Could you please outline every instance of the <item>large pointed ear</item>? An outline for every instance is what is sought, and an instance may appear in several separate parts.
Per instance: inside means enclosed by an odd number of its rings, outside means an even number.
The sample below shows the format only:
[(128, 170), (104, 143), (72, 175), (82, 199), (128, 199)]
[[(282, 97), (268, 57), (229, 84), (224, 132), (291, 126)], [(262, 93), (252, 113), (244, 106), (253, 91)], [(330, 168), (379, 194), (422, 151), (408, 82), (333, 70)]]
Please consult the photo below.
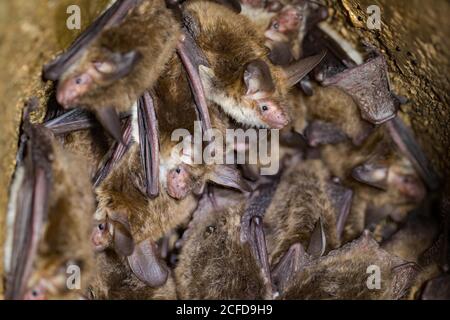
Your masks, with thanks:
[(128, 256), (128, 262), (131, 269), (135, 276), (140, 280), (153, 288), (160, 287), (166, 283), (169, 273), (169, 271), (164, 261), (160, 259), (156, 245), (153, 241), (145, 240), (136, 245), (132, 254), (133, 255)]
[(247, 64), (244, 73), (244, 81), (247, 88), (246, 97), (254, 99), (261, 99), (267, 97), (275, 88), (272, 76), (269, 67), (267, 63), (260, 59), (257, 59), (252, 61)]
[(112, 222), (114, 226), (114, 233), (113, 237), (114, 245), (114, 249), (118, 255), (123, 256), (129, 256), (133, 253), (134, 249), (134, 241), (131, 234), (124, 225), (118, 222)]
[(397, 266), (392, 269), (393, 276), (392, 285), (392, 289), (393, 299), (399, 299), (403, 297), (408, 289), (410, 288), (414, 280), (420, 272), (421, 268), (415, 263), (411, 262), (408, 262)]
[(95, 69), (101, 74), (104, 80), (110, 81), (114, 81), (124, 77), (130, 73), (135, 65), (141, 58), (141, 54), (135, 50), (125, 53), (111, 53), (107, 56), (110, 58), (105, 61), (94, 62)]
[(317, 221), (311, 236), (307, 251), (308, 254), (315, 258), (319, 258), (320, 257), (325, 253), (326, 245), (326, 236), (321, 217), (319, 220)]
[(288, 86), (291, 87), (293, 86), (301, 80), (319, 64), (323, 60), (326, 55), (327, 51), (323, 50), (322, 52), (316, 55), (305, 58), (298, 61), (288, 66), (283, 68), (287, 81)]
[(121, 125), (119, 116), (116, 111), (114, 107), (103, 107), (96, 110), (96, 117), (106, 131), (117, 141), (124, 143), (123, 141)]
[(239, 170), (234, 167), (230, 166), (222, 165), (216, 165), (214, 169), (208, 177), (210, 181), (219, 185), (240, 190), (241, 191), (249, 192), (253, 190), (252, 189), (242, 176)]

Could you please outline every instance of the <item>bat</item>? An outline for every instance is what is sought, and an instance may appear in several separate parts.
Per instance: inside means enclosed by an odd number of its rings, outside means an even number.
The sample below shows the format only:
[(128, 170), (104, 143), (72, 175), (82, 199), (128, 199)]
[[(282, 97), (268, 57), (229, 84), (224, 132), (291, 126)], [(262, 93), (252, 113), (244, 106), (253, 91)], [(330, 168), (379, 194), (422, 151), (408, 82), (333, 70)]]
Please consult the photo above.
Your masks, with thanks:
[(266, 44), (271, 50), (269, 57), (274, 64), (281, 65), (289, 65), (292, 61), (300, 59), (303, 54), (302, 49), (303, 41), (307, 33), (318, 23), (328, 18), (328, 12), (326, 8), (309, 1), (298, 1), (295, 3), (286, 5), (281, 8), (271, 20), (269, 26), (265, 32)]
[(170, 276), (164, 286), (157, 288), (150, 287), (138, 279), (131, 270), (126, 262), (118, 255), (113, 251), (107, 250), (97, 254), (96, 259), (96, 273), (89, 287), (89, 298), (92, 300), (157, 300), (176, 299), (175, 285), (173, 280)]
[(175, 275), (180, 299), (266, 299), (271, 298), (267, 287), (268, 283), (250, 246), (241, 242), (239, 228), (242, 215), (245, 210), (245, 204), (241, 203), (233, 206), (204, 214), (196, 215), (196, 220), (191, 222), (189, 228), (189, 234), (186, 238), (179, 258), (179, 262), (175, 270)]
[[(296, 258), (302, 263), (284, 291), (280, 295), (280, 299), (399, 299), (404, 296), (420, 269), (415, 263), (408, 262), (389, 253), (380, 248), (376, 241), (372, 238), (369, 232), (365, 231), (360, 238), (339, 248), (320, 258), (316, 259), (308, 258), (302, 250), (297, 251), (302, 257)], [(379, 290), (370, 290), (367, 284), (367, 268), (370, 264), (378, 266), (383, 275), (383, 284)], [(346, 282), (345, 286), (340, 284)], [(348, 282), (349, 278), (353, 281)]]
[(343, 90), (353, 98), (355, 102), (361, 110), (361, 117), (365, 120), (377, 125), (384, 123), (392, 119), (396, 116), (397, 110), (400, 104), (399, 100), (392, 94), (388, 77), (386, 61), (382, 55), (370, 59), (361, 65), (351, 68), (331, 77), (325, 79), (322, 83), (325, 86), (335, 86)]
[(358, 146), (362, 144), (373, 131), (373, 125), (361, 118), (358, 108), (351, 98), (337, 88), (312, 86), (315, 94), (309, 97), (299, 94), (294, 94), (294, 99), (299, 99), (300, 108), (294, 109), (294, 115), (307, 113), (302, 116), (307, 118), (307, 124), (298, 123), (295, 129), (298, 133), (303, 133), (310, 146), (315, 147), (326, 144), (336, 144), (350, 140), (354, 145)]
[[(85, 241), (89, 236), (90, 223), (94, 210), (94, 197), (89, 178), (89, 170), (82, 164), (84, 160), (64, 150), (56, 141), (49, 130), (40, 125), (32, 125), (28, 119), (29, 108), (26, 108), (23, 126), (23, 157), (19, 163), (16, 172), (16, 180), (14, 190), (18, 195), (12, 195), (10, 207), (14, 218), (14, 225), (7, 237), (13, 240), (7, 270), (6, 299), (29, 299), (33, 300), (82, 298), (91, 274), (93, 265), (93, 253), (89, 244)], [(69, 279), (66, 271), (72, 266), (78, 266), (83, 274), (79, 290), (69, 290), (66, 283)]]
[(278, 264), (281, 258), (293, 244), (299, 243), (311, 256), (317, 257), (323, 255), (326, 251), (338, 247), (341, 232), (351, 205), (351, 195), (346, 194), (349, 191), (330, 180), (330, 175), (325, 166), (320, 160), (307, 160), (300, 162), (294, 161), (282, 174), (279, 185), (265, 214), (264, 221), (266, 231), (270, 265), (274, 266)]
[[(283, 87), (293, 85), (308, 73), (316, 65), (320, 62), (325, 53), (303, 59), (283, 69), (272, 65), (267, 58), (267, 50), (252, 23), (245, 16), (239, 15), (212, 3), (201, 2), (187, 3), (184, 7), (184, 19), (189, 20), (190, 32), (193, 36), (195, 41), (204, 54), (208, 62), (208, 66), (200, 65), (200, 74), (207, 98), (221, 106), (222, 109), (236, 121), (247, 125), (280, 128), (284, 127), (288, 121), (288, 117), (285, 105), (286, 95), (283, 91)], [(218, 38), (225, 42), (233, 43), (233, 45), (225, 47), (216, 42)], [(219, 27), (215, 22), (218, 18), (223, 22)], [(273, 89), (267, 93), (267, 88)], [(208, 32), (201, 32), (201, 30), (208, 30)], [(225, 65), (222, 61), (228, 61)], [(286, 85), (282, 85), (283, 81)]]
[(70, 49), (45, 69), (44, 75), (53, 80), (58, 80), (56, 96), (59, 103), (66, 108), (81, 107), (93, 112), (106, 130), (117, 140), (121, 140), (120, 124), (117, 113), (129, 111), (131, 107), (145, 91), (153, 85), (163, 70), (166, 63), (175, 49), (180, 36), (179, 26), (173, 15), (165, 6), (164, 1), (129, 1), (125, 0), (118, 2), (107, 11), (75, 42)]

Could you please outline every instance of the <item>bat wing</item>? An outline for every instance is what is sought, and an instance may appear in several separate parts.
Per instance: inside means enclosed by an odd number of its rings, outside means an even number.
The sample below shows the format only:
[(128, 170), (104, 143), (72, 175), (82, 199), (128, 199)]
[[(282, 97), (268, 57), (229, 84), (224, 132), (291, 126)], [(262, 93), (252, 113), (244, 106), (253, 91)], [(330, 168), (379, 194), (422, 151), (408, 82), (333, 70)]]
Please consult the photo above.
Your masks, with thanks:
[(156, 197), (159, 193), (159, 164), (160, 158), (158, 124), (155, 108), (155, 100), (149, 92), (147, 92), (138, 100), (138, 119), (139, 129), (140, 149), (141, 161), (144, 171), (146, 187), (146, 192), (149, 197)]
[(197, 45), (190, 32), (185, 30), (184, 35), (184, 39), (180, 41), (177, 47), (177, 51), (187, 73), (192, 93), (193, 94), (198, 116), (202, 123), (202, 129), (206, 132), (212, 128), (209, 113), (208, 106), (202, 82), (200, 77), (199, 70), (199, 65), (208, 65), (207, 61), (203, 57), (203, 53)]
[(122, 158), (131, 145), (132, 130), (131, 117), (128, 117), (123, 120), (122, 128), (123, 127), (122, 133), (122, 137), (123, 143), (116, 141), (114, 142), (109, 151), (105, 156), (95, 174), (93, 178), (93, 183), (95, 188), (99, 186), (101, 182), (105, 179), (115, 166)]
[(7, 299), (22, 299), (27, 283), (32, 271), (34, 257), (36, 256), (41, 230), (47, 216), (48, 202), (51, 185), (51, 160), (52, 148), (48, 133), (44, 128), (38, 126), (34, 126), (26, 122), (24, 125), (24, 137), (22, 141), (26, 144), (24, 147), (24, 157), (19, 165), (18, 170), (23, 170), (23, 175), (16, 195), (10, 198), (16, 200), (14, 216), (13, 237), (11, 257), (9, 269), (6, 282), (6, 291), (5, 295)]
[(98, 124), (93, 114), (86, 110), (82, 109), (73, 109), (55, 118), (44, 123), (44, 126), (52, 131), (56, 135), (60, 135), (65, 134), (76, 131), (83, 130), (95, 127)]
[(336, 86), (351, 96), (360, 109), (362, 118), (376, 125), (381, 124), (395, 117), (398, 106), (398, 102), (391, 93), (389, 89), (389, 81), (387, 71), (387, 66), (384, 57), (380, 55), (362, 64), (344, 71), (336, 75), (324, 80), (322, 84), (326, 86)]

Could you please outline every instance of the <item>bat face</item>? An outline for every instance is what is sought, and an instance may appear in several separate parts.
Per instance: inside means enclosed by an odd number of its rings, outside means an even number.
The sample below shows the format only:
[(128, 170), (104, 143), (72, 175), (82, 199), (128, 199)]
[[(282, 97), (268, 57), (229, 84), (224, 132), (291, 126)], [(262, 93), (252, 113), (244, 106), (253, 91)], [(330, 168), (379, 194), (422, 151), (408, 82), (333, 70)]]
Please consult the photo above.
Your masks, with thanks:
[(114, 53), (106, 49), (100, 49), (92, 48), (89, 52), (85, 54), (81, 61), (67, 71), (61, 78), (58, 84), (57, 91), (57, 100), (63, 107), (70, 108), (79, 105), (85, 105), (87, 101), (82, 98), (90, 92), (94, 92), (110, 85), (119, 79), (126, 76), (132, 71), (134, 66), (141, 57), (139, 53), (134, 51), (124, 54)]
[[(45, 264), (38, 267), (30, 279), (27, 289), (23, 297), (24, 300), (65, 300), (84, 299), (84, 292), (79, 289), (69, 289), (67, 272), (69, 265), (78, 265), (81, 263), (75, 263), (72, 261), (65, 261), (55, 257), (55, 258), (46, 262)], [(81, 272), (81, 276), (83, 276), (83, 269)], [(36, 262), (39, 265), (40, 261)]]
[(266, 37), (274, 41), (284, 41), (289, 39), (287, 37), (289, 33), (297, 31), (300, 27), (303, 18), (301, 14), (300, 10), (292, 6), (286, 6), (273, 18), (268, 29), (265, 33)]

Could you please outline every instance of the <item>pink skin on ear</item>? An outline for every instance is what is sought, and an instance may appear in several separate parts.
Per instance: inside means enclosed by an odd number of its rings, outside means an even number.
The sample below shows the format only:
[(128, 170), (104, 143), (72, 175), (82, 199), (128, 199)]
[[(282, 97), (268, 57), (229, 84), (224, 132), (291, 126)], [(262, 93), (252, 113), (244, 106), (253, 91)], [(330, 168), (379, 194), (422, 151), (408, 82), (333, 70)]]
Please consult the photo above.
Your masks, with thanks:
[(182, 165), (177, 168), (169, 171), (167, 175), (167, 190), (169, 195), (174, 198), (180, 200), (186, 197), (192, 188), (192, 181), (189, 173)]
[(88, 69), (86, 72), (73, 77), (70, 77), (62, 82), (58, 84), (57, 93), (57, 100), (59, 104), (66, 108), (74, 106), (76, 103), (78, 98), (85, 94), (91, 87), (93, 83), (93, 78), (91, 74)]
[(289, 122), (289, 118), (281, 107), (277, 104), (272, 101), (268, 100), (259, 100), (257, 102), (262, 121), (266, 123), (270, 128), (277, 129), (281, 129), (285, 127)]

